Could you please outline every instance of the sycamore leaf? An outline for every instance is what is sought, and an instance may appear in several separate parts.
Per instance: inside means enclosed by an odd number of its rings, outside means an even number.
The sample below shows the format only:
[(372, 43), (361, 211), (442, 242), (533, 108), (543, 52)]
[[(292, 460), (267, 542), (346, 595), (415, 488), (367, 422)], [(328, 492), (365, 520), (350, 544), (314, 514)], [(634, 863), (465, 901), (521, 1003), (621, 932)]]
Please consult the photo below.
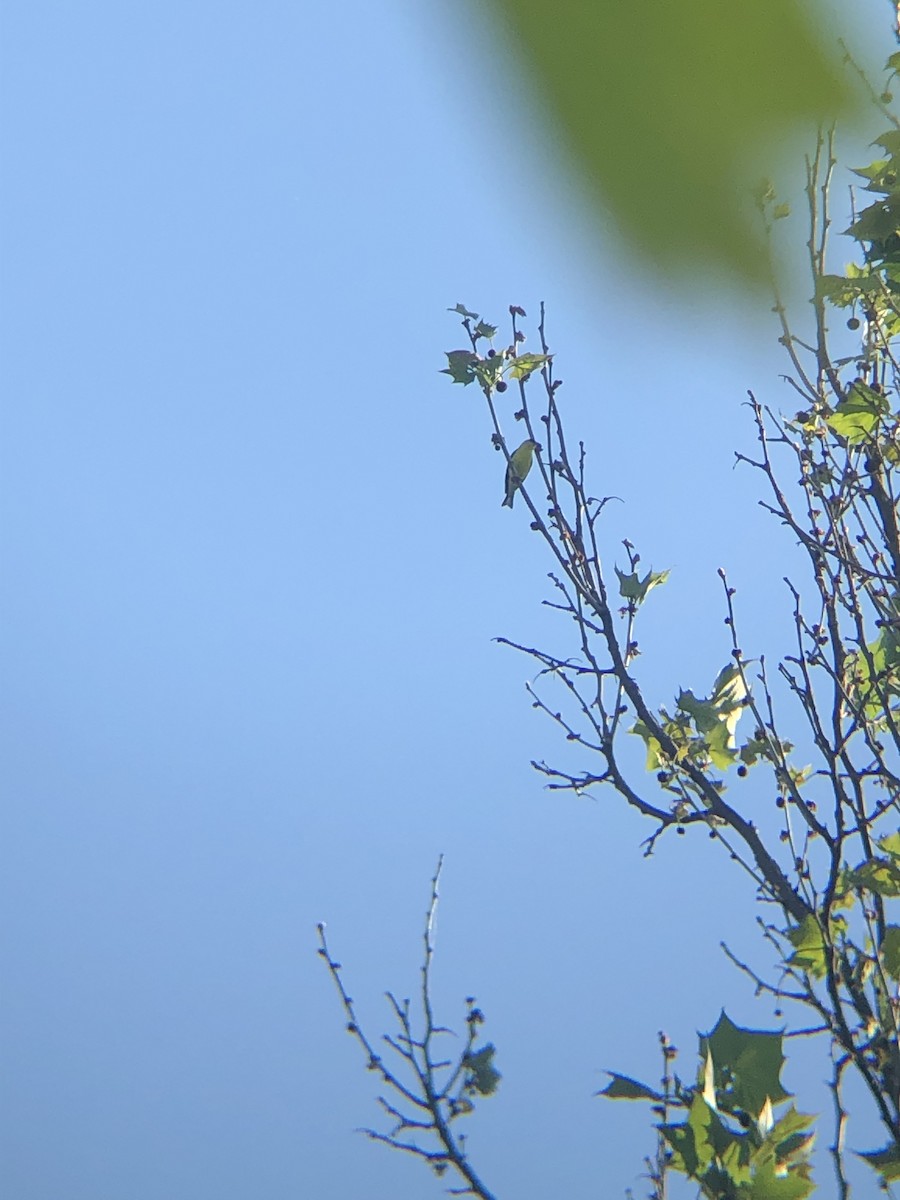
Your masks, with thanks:
[(890, 410), (886, 398), (863, 383), (857, 382), (850, 389), (826, 421), (834, 432), (852, 444), (863, 441), (870, 437), (885, 414)]
[(891, 924), (886, 927), (881, 947), (884, 969), (890, 977), (896, 980), (900, 980), (900, 926)]
[(611, 1077), (611, 1082), (597, 1094), (614, 1099), (645, 1099), (660, 1103), (665, 1099), (662, 1095), (648, 1086), (631, 1078), (608, 1071)]
[(889, 1183), (900, 1180), (900, 1152), (895, 1145), (890, 1144), (882, 1150), (860, 1153), (859, 1157), (868, 1163), (873, 1169), (879, 1173), (884, 1181)]
[(619, 580), (619, 593), (624, 599), (641, 604), (649, 593), (654, 588), (663, 584), (669, 579), (670, 570), (658, 572), (649, 571), (642, 580), (637, 573), (626, 574), (616, 567), (616, 574)]
[(788, 1172), (773, 1162), (764, 1162), (754, 1173), (753, 1177), (740, 1191), (741, 1200), (804, 1200), (815, 1192), (816, 1186), (810, 1177), (810, 1167), (805, 1163), (801, 1168)]
[(725, 771), (738, 760), (738, 753), (732, 748), (733, 740), (726, 724), (723, 720), (705, 736), (705, 744), (710, 759), (715, 767), (720, 770)]
[(900, 232), (900, 196), (889, 195), (865, 208), (845, 232), (859, 242), (883, 242)]
[(448, 367), (439, 372), (449, 374), (453, 382), (468, 385), (476, 379), (475, 367), (479, 360), (477, 355), (469, 350), (457, 350), (446, 353)]
[(642, 738), (647, 748), (646, 770), (655, 771), (662, 765), (661, 752), (661, 743), (651, 732), (647, 725), (641, 721), (637, 721), (629, 732)]
[(807, 915), (800, 924), (788, 930), (787, 938), (796, 949), (788, 960), (789, 964), (809, 973), (816, 978), (823, 978), (826, 972), (826, 949), (822, 931), (813, 915)]
[(473, 1090), (483, 1095), (489, 1095), (495, 1092), (501, 1078), (493, 1063), (496, 1048), (490, 1043), (480, 1050), (467, 1053), (464, 1059), (464, 1065), (468, 1073), (467, 1078), (467, 1086)]
[(900, 862), (893, 858), (872, 857), (850, 872), (853, 884), (888, 898), (900, 897)]
[(512, 358), (509, 373), (511, 378), (524, 381), (535, 371), (539, 369), (549, 361), (550, 356), (541, 354), (523, 354)]
[(825, 274), (816, 279), (816, 290), (818, 297), (826, 300), (836, 307), (847, 307), (859, 301), (861, 297), (880, 292), (884, 285), (877, 274), (849, 277), (849, 270), (847, 276), (842, 276)]
[(724, 1111), (733, 1111), (736, 1107), (752, 1114), (761, 1112), (768, 1097), (776, 1105), (791, 1095), (781, 1085), (780, 1074), (785, 1058), (783, 1052), (783, 1035), (777, 1032), (759, 1031), (742, 1028), (732, 1023), (723, 1010), (715, 1028), (708, 1034), (700, 1036), (700, 1055), (711, 1054), (715, 1070), (715, 1082), (718, 1107)]

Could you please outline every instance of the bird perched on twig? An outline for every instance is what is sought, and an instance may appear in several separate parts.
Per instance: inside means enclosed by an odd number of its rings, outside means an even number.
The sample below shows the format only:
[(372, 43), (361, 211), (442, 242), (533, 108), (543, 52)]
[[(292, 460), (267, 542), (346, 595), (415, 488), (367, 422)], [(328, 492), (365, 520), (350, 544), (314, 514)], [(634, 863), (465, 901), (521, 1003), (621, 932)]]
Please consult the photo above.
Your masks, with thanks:
[(540, 447), (538, 443), (531, 439), (526, 439), (511, 455), (508, 462), (505, 484), (505, 497), (501, 505), (512, 508), (515, 494), (524, 481), (532, 466), (534, 450)]

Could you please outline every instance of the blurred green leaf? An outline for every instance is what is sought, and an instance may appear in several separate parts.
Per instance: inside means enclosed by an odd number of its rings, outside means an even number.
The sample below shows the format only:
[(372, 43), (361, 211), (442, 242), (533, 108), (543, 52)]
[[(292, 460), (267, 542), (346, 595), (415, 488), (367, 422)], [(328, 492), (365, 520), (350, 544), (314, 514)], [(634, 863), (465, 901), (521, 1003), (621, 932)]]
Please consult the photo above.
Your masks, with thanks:
[(796, 950), (788, 960), (789, 964), (807, 972), (817, 978), (824, 977), (826, 970), (826, 949), (822, 932), (814, 916), (809, 915), (798, 925), (788, 931), (787, 937)]
[(862, 441), (871, 436), (882, 417), (890, 410), (885, 398), (863, 383), (856, 383), (850, 389), (846, 396), (837, 406), (831, 416), (827, 420), (828, 424), (838, 436), (846, 438), (849, 443), (856, 443)]
[(696, 277), (698, 268), (713, 268), (746, 282), (764, 283), (765, 259), (755, 215), (742, 200), (752, 178), (777, 165), (790, 132), (808, 132), (839, 118), (846, 129), (858, 123), (865, 106), (862, 89), (844, 66), (835, 31), (830, 45), (821, 35), (827, 23), (803, 0), (760, 0), (744, 5), (705, 0), (647, 7), (631, 3), (600, 4), (586, 0), (563, 0), (549, 16), (545, 0), (493, 0), (493, 5), (542, 108), (562, 158), (571, 164), (594, 208), (611, 216), (626, 239), (654, 268), (677, 269)]

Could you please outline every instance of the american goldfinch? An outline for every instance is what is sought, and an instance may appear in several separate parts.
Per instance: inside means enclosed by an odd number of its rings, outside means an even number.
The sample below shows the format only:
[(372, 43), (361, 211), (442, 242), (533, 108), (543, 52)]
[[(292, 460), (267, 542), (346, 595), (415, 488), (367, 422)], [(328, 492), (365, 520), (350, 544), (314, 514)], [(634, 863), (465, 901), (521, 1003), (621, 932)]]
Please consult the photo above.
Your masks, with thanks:
[(528, 474), (532, 466), (534, 450), (538, 447), (538, 443), (530, 439), (526, 439), (511, 455), (508, 463), (505, 482), (505, 497), (501, 505), (512, 508), (515, 494)]

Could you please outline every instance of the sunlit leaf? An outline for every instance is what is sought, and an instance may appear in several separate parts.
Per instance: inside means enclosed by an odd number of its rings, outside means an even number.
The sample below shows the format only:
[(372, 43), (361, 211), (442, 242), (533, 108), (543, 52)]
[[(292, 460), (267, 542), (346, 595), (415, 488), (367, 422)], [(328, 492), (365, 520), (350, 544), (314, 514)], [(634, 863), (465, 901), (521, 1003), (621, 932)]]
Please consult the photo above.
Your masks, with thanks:
[(851, 443), (859, 443), (872, 435), (879, 422), (890, 409), (885, 397), (876, 392), (865, 384), (855, 383), (827, 420), (827, 424), (839, 435)]
[(827, 965), (825, 941), (820, 927), (814, 916), (809, 915), (798, 925), (789, 930), (787, 936), (795, 950), (788, 960), (789, 964), (818, 978), (824, 977)]
[(526, 380), (534, 371), (539, 369), (548, 362), (550, 356), (541, 354), (522, 354), (512, 359), (509, 371), (510, 377), (519, 380)]

